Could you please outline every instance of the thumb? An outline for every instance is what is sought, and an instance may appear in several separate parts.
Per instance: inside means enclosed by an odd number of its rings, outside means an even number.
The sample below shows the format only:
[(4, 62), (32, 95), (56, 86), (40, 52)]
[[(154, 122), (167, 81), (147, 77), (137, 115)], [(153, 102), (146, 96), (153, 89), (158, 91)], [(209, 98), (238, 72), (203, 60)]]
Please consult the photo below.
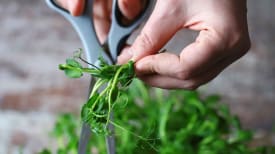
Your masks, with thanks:
[(169, 7), (169, 3), (165, 3), (164, 1), (157, 1), (155, 8), (147, 22), (141, 32), (132, 45), (129, 49), (129, 51), (132, 56), (132, 61), (136, 61), (148, 55), (154, 54), (158, 52), (173, 36), (181, 27), (182, 24), (180, 20), (178, 20), (178, 16), (177, 11), (171, 11), (171, 7), (175, 7), (173, 5)]

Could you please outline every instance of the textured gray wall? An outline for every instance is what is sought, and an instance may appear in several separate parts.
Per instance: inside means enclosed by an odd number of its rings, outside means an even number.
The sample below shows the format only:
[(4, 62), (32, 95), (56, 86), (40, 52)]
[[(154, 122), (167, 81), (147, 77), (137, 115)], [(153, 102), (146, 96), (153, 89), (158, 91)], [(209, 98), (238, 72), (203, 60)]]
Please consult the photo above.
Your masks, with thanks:
[[(42, 0), (1, 0), (0, 3), (0, 153), (17, 153), (20, 146), (25, 146), (25, 153), (33, 153), (45, 145), (52, 144), (47, 142), (47, 133), (53, 123), (56, 113), (68, 111), (77, 113), (81, 103), (85, 100), (88, 80), (86, 78), (75, 80), (69, 80), (57, 69), (57, 65), (63, 62), (66, 57), (70, 56), (73, 50), (81, 47), (81, 43), (69, 23), (60, 16), (48, 9)], [(269, 133), (275, 121), (275, 62), (273, 59), (275, 56), (274, 46), (275, 40), (275, 20), (274, 16), (275, 4), (275, 0), (248, 0), (248, 9), (249, 27), (252, 43), (252, 48), (248, 54), (225, 70), (218, 78), (199, 89), (209, 94), (217, 93), (223, 96), (224, 102), (229, 104), (233, 112), (240, 116), (245, 127), (254, 129), (260, 131), (262, 130)], [(178, 51), (185, 45), (194, 39), (195, 34), (191, 32), (180, 32), (166, 47)]]

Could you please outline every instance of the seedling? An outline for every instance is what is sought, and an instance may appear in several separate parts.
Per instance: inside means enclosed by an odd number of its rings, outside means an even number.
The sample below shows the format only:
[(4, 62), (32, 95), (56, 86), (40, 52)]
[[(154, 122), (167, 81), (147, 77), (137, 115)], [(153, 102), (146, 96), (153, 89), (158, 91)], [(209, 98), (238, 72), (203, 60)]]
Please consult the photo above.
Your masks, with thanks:
[[(101, 57), (99, 59), (100, 63), (98, 67), (85, 61), (81, 56), (83, 51), (79, 50), (74, 55), (74, 57), (66, 60), (66, 64), (60, 64), (59, 68), (64, 71), (67, 76), (71, 78), (77, 78), (82, 77), (83, 73), (87, 73), (91, 75), (97, 79), (97, 80), (90, 94), (89, 100), (87, 102), (82, 108), (81, 115), (82, 120), (89, 125), (91, 129), (94, 133), (101, 134), (109, 134), (107, 127), (110, 122), (110, 116), (113, 109), (115, 105), (120, 105), (124, 103), (115, 101), (124, 94), (127, 87), (131, 82), (135, 75), (134, 70), (134, 64), (131, 60), (127, 64), (121, 65), (108, 65), (106, 61)], [(91, 66), (90, 68), (82, 66), (79, 60)]]

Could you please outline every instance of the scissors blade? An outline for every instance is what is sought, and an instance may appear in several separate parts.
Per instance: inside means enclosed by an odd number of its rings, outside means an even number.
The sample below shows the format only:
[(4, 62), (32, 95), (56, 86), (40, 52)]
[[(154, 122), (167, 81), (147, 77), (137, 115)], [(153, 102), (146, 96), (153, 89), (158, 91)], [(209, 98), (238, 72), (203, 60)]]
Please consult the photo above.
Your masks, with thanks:
[[(110, 131), (110, 135), (107, 136), (105, 140), (106, 140), (107, 152), (109, 154), (115, 154), (115, 141), (114, 130), (114, 126), (112, 124), (108, 124), (108, 130)], [(113, 120), (114, 119), (113, 114), (115, 113), (111, 112), (110, 120)]]
[(89, 142), (90, 136), (91, 138), (91, 134), (90, 127), (86, 124), (84, 123), (82, 126), (81, 134), (80, 138), (81, 138), (79, 142), (78, 149), (78, 154), (85, 154), (87, 149), (87, 146)]
[[(80, 138), (78, 146), (78, 154), (86, 154), (88, 144), (91, 136), (91, 132), (90, 127), (88, 124), (84, 123), (83, 122), (80, 136)], [(95, 79), (92, 77), (91, 76), (90, 82), (88, 97), (89, 100), (89, 95), (92, 90), (92, 86), (93, 87), (95, 83)]]

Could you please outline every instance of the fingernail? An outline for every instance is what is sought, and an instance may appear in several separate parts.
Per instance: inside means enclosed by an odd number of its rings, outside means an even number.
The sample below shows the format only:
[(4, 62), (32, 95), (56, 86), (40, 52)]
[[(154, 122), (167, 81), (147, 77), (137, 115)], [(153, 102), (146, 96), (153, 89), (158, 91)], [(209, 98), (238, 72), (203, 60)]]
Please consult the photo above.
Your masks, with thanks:
[(136, 61), (134, 53), (132, 49), (130, 47), (127, 51), (129, 55), (129, 57), (131, 57), (130, 61), (131, 60), (132, 61)]
[(68, 5), (68, 10), (70, 13), (71, 15), (72, 13), (73, 5), (72, 1), (69, 1), (67, 7)]
[(133, 54), (132, 53), (129, 49), (130, 48), (125, 48), (127, 49), (123, 49), (125, 50), (119, 55), (117, 59), (118, 59), (118, 64), (121, 64), (126, 63), (130, 60), (131, 60)]
[(135, 65), (136, 69), (139, 70), (142, 68), (142, 64), (137, 62)]
[(131, 61), (137, 62), (135, 61), (138, 61), (139, 60), (137, 55), (133, 53), (132, 52)]
[(136, 74), (139, 76), (147, 74), (146, 73), (145, 71), (144, 73), (143, 66), (144, 64), (140, 62), (136, 62), (138, 63), (135, 63), (135, 68)]

